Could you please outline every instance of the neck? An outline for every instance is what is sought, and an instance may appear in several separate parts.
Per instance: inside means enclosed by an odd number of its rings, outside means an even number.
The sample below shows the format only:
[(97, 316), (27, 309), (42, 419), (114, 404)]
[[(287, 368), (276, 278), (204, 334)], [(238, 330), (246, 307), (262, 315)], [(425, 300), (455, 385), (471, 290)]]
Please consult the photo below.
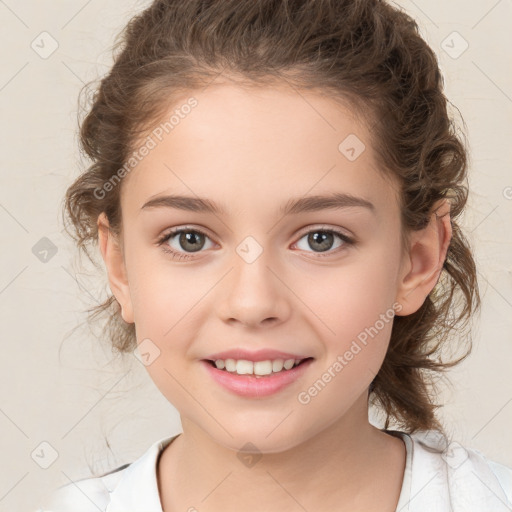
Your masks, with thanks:
[[(324, 511), (339, 511), (359, 509), (371, 511), (372, 502), (376, 505), (375, 510), (383, 510), (382, 503), (389, 503), (387, 510), (395, 510), (400, 492), (405, 463), (405, 448), (402, 441), (380, 431), (369, 423), (366, 397), (362, 397), (351, 410), (339, 420), (317, 434), (288, 450), (272, 453), (245, 455), (219, 444), (196, 425), (186, 419), (182, 419), (183, 431), (164, 451), (159, 461), (158, 472), (160, 493), (164, 512), (183, 510), (219, 511), (260, 510), (270, 511), (298, 510), (302, 507), (310, 511), (318, 510), (318, 502)], [(379, 487), (386, 496), (376, 496), (375, 491)]]

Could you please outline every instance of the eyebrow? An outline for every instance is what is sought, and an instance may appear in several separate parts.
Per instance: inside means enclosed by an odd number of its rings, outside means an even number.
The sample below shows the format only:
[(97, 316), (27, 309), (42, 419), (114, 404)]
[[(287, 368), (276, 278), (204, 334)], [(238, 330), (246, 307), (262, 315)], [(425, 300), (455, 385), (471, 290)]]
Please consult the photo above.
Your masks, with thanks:
[[(279, 213), (284, 216), (295, 214), (331, 209), (335, 209), (355, 207), (363, 207), (368, 209), (371, 213), (375, 214), (376, 210), (374, 205), (366, 199), (345, 193), (334, 193), (330, 195), (320, 195), (308, 196), (289, 200), (286, 204), (281, 207)], [(164, 207), (189, 211), (225, 215), (225, 209), (213, 202), (205, 198), (175, 195), (166, 195), (154, 198), (146, 202), (141, 209), (151, 208)]]

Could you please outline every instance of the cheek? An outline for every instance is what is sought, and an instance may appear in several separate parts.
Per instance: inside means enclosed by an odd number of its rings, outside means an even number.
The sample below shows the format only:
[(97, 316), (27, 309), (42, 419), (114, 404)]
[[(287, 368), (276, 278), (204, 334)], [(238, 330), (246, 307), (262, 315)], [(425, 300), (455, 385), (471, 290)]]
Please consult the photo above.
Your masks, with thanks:
[(344, 265), (321, 275), (317, 273), (313, 280), (303, 287), (303, 293), (307, 293), (305, 301), (310, 309), (321, 320), (314, 320), (317, 331), (323, 339), (326, 357), (321, 370), (326, 370), (338, 376), (333, 387), (339, 386), (347, 390), (352, 388), (355, 393), (363, 391), (377, 373), (384, 359), (390, 339), (394, 316), (395, 289), (394, 284), (397, 260), (393, 251), (383, 244), (373, 250), (362, 251), (356, 254)]
[(157, 249), (133, 252), (131, 259), (127, 264), (129, 269), (130, 295), (134, 312), (134, 320), (138, 331), (146, 336), (153, 335), (163, 339), (169, 337), (172, 333), (172, 329), (177, 329), (181, 327), (178, 323), (182, 319), (194, 314), (194, 308), (208, 289), (207, 285), (211, 279), (201, 279), (197, 277), (197, 272), (189, 267), (179, 265)]
[(382, 249), (364, 253), (355, 253), (342, 264), (337, 267), (318, 269), (302, 282), (302, 293), (308, 306), (325, 324), (327, 330), (334, 336), (344, 338), (356, 336), (363, 329), (372, 325), (379, 319), (381, 314), (392, 315), (389, 311), (395, 301), (396, 291), (395, 279), (397, 262), (392, 255)]
[(317, 331), (321, 336), (325, 352), (311, 381), (305, 384), (310, 387), (304, 390), (303, 403), (315, 402), (319, 410), (330, 410), (334, 418), (348, 409), (358, 397), (367, 391), (368, 387), (377, 374), (385, 358), (391, 334), (395, 312), (393, 308), (394, 297), (389, 292), (389, 278), (385, 276), (383, 270), (375, 269), (371, 272), (365, 266), (360, 273), (355, 271), (343, 275), (335, 282), (331, 282), (323, 294), (316, 294), (316, 310), (322, 320), (321, 324), (317, 322)]

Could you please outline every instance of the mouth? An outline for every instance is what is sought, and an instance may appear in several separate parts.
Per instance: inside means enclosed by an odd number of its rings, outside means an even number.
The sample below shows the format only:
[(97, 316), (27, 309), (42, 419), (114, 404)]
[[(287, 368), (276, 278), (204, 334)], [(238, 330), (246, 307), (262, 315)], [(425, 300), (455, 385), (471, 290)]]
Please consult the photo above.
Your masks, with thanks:
[[(303, 359), (277, 360), (272, 360), (272, 369), (269, 368), (269, 360), (256, 362), (244, 360), (236, 360), (231, 359), (221, 360), (202, 359), (201, 362), (206, 372), (213, 381), (229, 392), (244, 398), (255, 399), (263, 399), (277, 394), (302, 379), (315, 358), (309, 357)], [(273, 372), (274, 368), (278, 371)]]
[(256, 362), (241, 360), (239, 365), (235, 360), (213, 360), (207, 359), (203, 360), (213, 368), (220, 371), (242, 377), (264, 378), (268, 378), (280, 373), (287, 372), (313, 360), (312, 356), (298, 360), (291, 360), (260, 361)]

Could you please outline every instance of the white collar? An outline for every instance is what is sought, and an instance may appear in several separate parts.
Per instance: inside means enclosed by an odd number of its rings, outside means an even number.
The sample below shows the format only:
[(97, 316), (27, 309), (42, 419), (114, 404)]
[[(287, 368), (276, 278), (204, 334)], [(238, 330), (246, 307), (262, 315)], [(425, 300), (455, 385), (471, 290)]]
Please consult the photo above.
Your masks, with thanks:
[[(512, 469), (487, 460), (478, 450), (466, 449), (456, 442), (450, 443), (447, 451), (443, 451), (448, 445), (445, 437), (434, 431), (420, 431), (410, 435), (404, 432), (387, 430), (387, 432), (403, 439), (406, 445), (407, 459), (402, 488), (396, 512), (453, 512), (473, 510), (481, 512), (510, 512), (504, 487), (509, 496), (512, 492)], [(110, 495), (110, 500), (104, 512), (126, 512), (131, 511), (162, 512), (157, 480), (157, 464), (159, 455), (168, 444), (180, 434), (157, 441), (138, 459), (127, 467), (117, 472), (111, 473), (101, 478)]]
[(403, 438), (408, 451), (403, 485), (396, 512), (465, 512), (469, 511), (488, 512), (511, 512), (512, 488), (512, 469), (489, 460), (478, 450), (466, 448), (455, 441), (450, 442), (441, 432), (432, 431), (418, 431), (411, 435), (398, 431), (391, 431)]
[(110, 495), (110, 500), (104, 512), (126, 512), (130, 511), (163, 512), (158, 489), (157, 474), (157, 462), (160, 454), (166, 446), (180, 434), (171, 437), (167, 437), (155, 442), (142, 456), (122, 471), (119, 479), (115, 473), (102, 477)]

